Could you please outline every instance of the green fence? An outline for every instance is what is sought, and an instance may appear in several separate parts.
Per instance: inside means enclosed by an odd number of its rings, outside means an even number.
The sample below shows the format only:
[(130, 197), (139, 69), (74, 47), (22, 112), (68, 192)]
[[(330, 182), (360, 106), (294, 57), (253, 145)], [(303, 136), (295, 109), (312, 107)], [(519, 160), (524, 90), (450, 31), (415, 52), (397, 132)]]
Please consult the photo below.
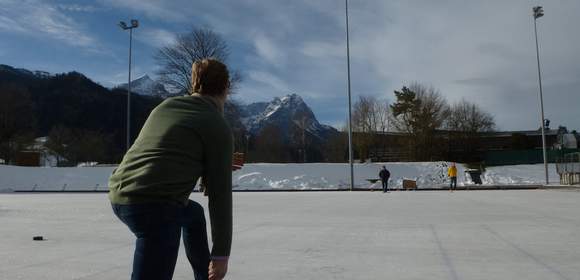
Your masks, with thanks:
[[(484, 153), (484, 161), (487, 166), (508, 165), (526, 164), (530, 164), (543, 163), (543, 153), (541, 149), (536, 149), (534, 150), (522, 150), (500, 151), (488, 151)], [(561, 150), (548, 150), (547, 153), (548, 158), (548, 162), (552, 163), (556, 163), (560, 159), (566, 154), (571, 153), (575, 153), (580, 152), (580, 149), (563, 149)]]

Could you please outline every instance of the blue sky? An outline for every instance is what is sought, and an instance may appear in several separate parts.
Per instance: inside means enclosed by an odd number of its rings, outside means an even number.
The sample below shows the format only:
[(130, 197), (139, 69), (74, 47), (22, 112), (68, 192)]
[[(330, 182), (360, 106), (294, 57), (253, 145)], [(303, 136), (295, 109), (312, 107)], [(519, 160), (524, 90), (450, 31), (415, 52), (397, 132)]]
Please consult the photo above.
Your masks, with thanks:
[[(43, 70), (56, 73), (76, 70), (107, 87), (126, 82), (128, 35), (116, 25), (121, 20), (139, 19), (141, 26), (134, 32), (134, 75), (155, 74), (156, 66), (152, 57), (158, 47), (171, 43), (176, 33), (184, 32), (194, 26), (211, 28), (226, 40), (231, 49), (230, 66), (240, 71), (244, 77), (236, 98), (244, 102), (265, 101), (290, 93), (299, 93), (311, 107), (322, 123), (341, 126), (347, 118), (344, 0), (262, 0), (196, 1), (108, 0), (86, 1), (0, 0), (0, 63), (33, 70)], [(437, 88), (452, 103), (464, 98), (475, 102), (495, 116), (499, 129), (506, 130), (536, 129), (539, 125), (538, 90), (531, 6), (544, 5), (547, 15), (539, 20), (539, 28), (546, 115), (554, 124), (580, 130), (580, 56), (578, 51), (580, 47), (580, 1), (572, 0), (542, 1), (520, 0), (503, 1), (423, 0), (350, 0), (352, 92), (355, 99), (361, 94), (394, 100), (393, 90), (415, 81)]]

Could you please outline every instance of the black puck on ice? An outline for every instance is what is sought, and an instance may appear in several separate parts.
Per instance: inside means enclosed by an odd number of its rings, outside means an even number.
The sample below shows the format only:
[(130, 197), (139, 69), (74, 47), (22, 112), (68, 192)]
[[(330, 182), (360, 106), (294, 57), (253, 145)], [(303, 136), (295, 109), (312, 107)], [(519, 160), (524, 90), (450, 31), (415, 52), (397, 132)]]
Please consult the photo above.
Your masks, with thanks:
[(43, 236), (34, 236), (33, 239), (35, 241), (43, 241), (44, 240)]

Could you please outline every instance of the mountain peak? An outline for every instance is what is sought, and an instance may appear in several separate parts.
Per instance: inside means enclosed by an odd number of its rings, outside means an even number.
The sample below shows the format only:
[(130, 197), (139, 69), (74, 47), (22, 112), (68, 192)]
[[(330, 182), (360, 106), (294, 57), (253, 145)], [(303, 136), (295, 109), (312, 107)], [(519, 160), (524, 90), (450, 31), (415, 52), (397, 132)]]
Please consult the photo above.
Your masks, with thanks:
[(278, 97), (274, 100), (278, 99), (283, 103), (290, 103), (297, 104), (304, 103), (302, 97), (295, 93), (291, 93), (293, 94), (288, 94), (282, 97)]
[(243, 108), (244, 114), (242, 121), (251, 134), (258, 134), (266, 126), (274, 125), (284, 131), (289, 131), (291, 127), (299, 127), (308, 131), (312, 134), (318, 137), (322, 137), (328, 129), (328, 127), (321, 125), (310, 108), (304, 101), (300, 95), (293, 93), (281, 97), (277, 97), (267, 104), (263, 102), (250, 104)]
[[(131, 91), (142, 95), (163, 97), (167, 97), (171, 95), (167, 90), (164, 85), (154, 80), (147, 74), (131, 81)], [(129, 84), (125, 83), (118, 86), (120, 88), (127, 89)]]
[(142, 76), (132, 81), (132, 82), (147, 81), (154, 81), (148, 76), (150, 75), (146, 74)]
[(309, 118), (314, 118), (312, 111), (299, 95), (295, 94), (289, 94), (282, 97), (277, 97), (269, 103), (259, 118), (265, 120), (273, 116), (277, 116), (283, 118), (288, 118), (292, 119), (297, 113), (303, 114), (307, 114)]

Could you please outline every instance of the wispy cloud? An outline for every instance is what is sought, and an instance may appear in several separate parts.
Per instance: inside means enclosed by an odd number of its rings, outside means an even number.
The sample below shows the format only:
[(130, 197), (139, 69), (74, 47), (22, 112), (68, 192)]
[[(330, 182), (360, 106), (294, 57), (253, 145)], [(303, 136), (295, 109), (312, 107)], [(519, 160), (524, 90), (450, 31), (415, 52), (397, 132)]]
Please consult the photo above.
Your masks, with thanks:
[(335, 43), (319, 41), (308, 42), (304, 43), (301, 49), (301, 53), (307, 56), (317, 58), (341, 58), (346, 55), (346, 51), (344, 47), (343, 42), (337, 42)]
[(20, 33), (35, 37), (41, 37), (60, 41), (73, 46), (80, 46), (92, 51), (98, 51), (96, 40), (80, 27), (79, 24), (58, 9), (41, 1), (33, 0), (0, 0), (0, 31), (10, 33)]
[(273, 88), (279, 92), (285, 93), (289, 92), (290, 88), (286, 82), (272, 74), (271, 73), (253, 70), (247, 72), (247, 76), (252, 80), (264, 84)]
[(89, 13), (107, 10), (104, 8), (91, 5), (70, 4), (57, 4), (59, 5), (55, 6), (61, 10), (71, 12), (80, 12)]
[(25, 33), (30, 31), (19, 24), (21, 23), (3, 13), (5, 12), (0, 6), (0, 30), (3, 30), (4, 32), (21, 33)]
[[(83, 12), (90, 16), (102, 8), (142, 19), (142, 26), (134, 33), (135, 39), (147, 44), (140, 54), (149, 58), (153, 49), (173, 41), (173, 32), (180, 32), (192, 25), (209, 26), (230, 44), (232, 65), (246, 77), (240, 87), (238, 96), (244, 96), (246, 101), (267, 100), (290, 91), (299, 93), (310, 102), (320, 118), (333, 124), (345, 120), (346, 69), (344, 1), (328, 0), (263, 1), (249, 0), (207, 1), (175, 0), (99, 0), (86, 5), (71, 4), (58, 6), (51, 0), (0, 0), (0, 32), (24, 34), (58, 41), (73, 47), (91, 48), (97, 40), (91, 36), (108, 37), (103, 34), (85, 32), (90, 27), (72, 21), (71, 17)], [(537, 78), (531, 9), (539, 0), (504, 1), (500, 0), (472, 1), (447, 0), (437, 1), (396, 1), (368, 0), (350, 1), (351, 71), (353, 95), (369, 94), (393, 99), (393, 91), (410, 82), (417, 81), (438, 88), (450, 102), (464, 98), (475, 101), (496, 116), (501, 129), (534, 128), (538, 118), (531, 108), (537, 108)], [(575, 27), (580, 25), (580, 17), (575, 16), (580, 7), (580, 0), (544, 2), (547, 15), (538, 23), (546, 108), (546, 114), (556, 123), (573, 122), (576, 127), (580, 126), (571, 104), (579, 103), (578, 96), (564, 93), (577, 93), (580, 59), (577, 54), (580, 44)]]
[[(100, 72), (95, 74), (91, 77), (103, 84), (104, 86), (112, 88), (128, 82), (128, 73), (127, 69), (116, 69), (110, 72)], [(150, 69), (145, 69), (139, 66), (135, 66), (132, 70), (132, 80), (137, 79), (149, 73), (148, 70)]]
[(158, 19), (166, 21), (183, 22), (187, 21), (189, 19), (187, 15), (196, 13), (196, 9), (192, 7), (193, 2), (185, 0), (160, 1), (158, 0), (125, 0), (121, 1), (115, 0), (99, 0), (103, 5), (109, 7), (119, 8), (136, 11), (153, 19)]
[(285, 52), (282, 49), (275, 45), (275, 43), (266, 36), (262, 34), (258, 34), (258, 35), (254, 37), (254, 45), (256, 52), (265, 62), (277, 67), (281, 67), (285, 65), (287, 57)]
[(165, 29), (155, 28), (143, 28), (134, 34), (136, 39), (153, 47), (157, 48), (169, 45), (175, 42), (176, 36), (174, 32), (169, 31)]

